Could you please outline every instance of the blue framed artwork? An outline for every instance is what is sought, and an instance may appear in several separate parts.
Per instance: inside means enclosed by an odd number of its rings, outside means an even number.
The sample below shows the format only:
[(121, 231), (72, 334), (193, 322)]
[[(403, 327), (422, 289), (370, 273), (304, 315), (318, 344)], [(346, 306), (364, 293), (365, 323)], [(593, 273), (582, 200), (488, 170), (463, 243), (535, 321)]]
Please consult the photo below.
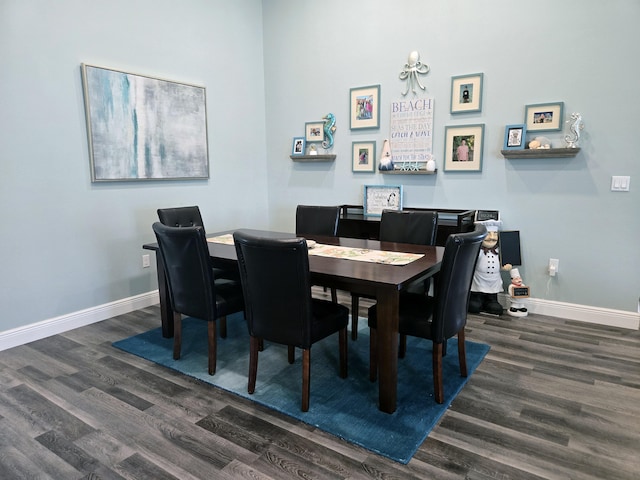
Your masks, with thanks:
[(452, 77), (451, 96), (451, 106), (450, 110), (452, 114), (460, 113), (479, 112), (482, 110), (482, 101), (483, 73), (478, 73), (474, 74), (457, 76)]
[(444, 170), (450, 172), (480, 172), (482, 169), (482, 163), (484, 136), (484, 124), (479, 124), (475, 125), (445, 126), (445, 139)]
[(402, 210), (403, 206), (403, 189), (402, 185), (365, 185), (363, 198), (364, 200), (364, 215), (369, 216), (381, 216), (383, 210)]
[(291, 155), (296, 156), (300, 156), (305, 154), (305, 137), (295, 137), (293, 138), (292, 147), (292, 151)]
[(525, 148), (526, 124), (517, 124), (515, 125), (506, 125), (505, 130), (504, 145), (503, 150), (521, 150)]
[(557, 131), (562, 129), (563, 125), (563, 116), (564, 102), (553, 102), (544, 104), (533, 104), (525, 106), (525, 123), (529, 132), (552, 131)]
[(352, 88), (350, 90), (349, 106), (350, 116), (350, 130), (376, 129), (380, 127), (380, 85), (371, 85), (371, 86)]
[(209, 178), (208, 144), (205, 88), (86, 64), (81, 64), (92, 182), (203, 179)]
[(361, 141), (355, 142), (352, 142), (352, 172), (360, 172), (373, 173), (375, 170), (376, 141)]

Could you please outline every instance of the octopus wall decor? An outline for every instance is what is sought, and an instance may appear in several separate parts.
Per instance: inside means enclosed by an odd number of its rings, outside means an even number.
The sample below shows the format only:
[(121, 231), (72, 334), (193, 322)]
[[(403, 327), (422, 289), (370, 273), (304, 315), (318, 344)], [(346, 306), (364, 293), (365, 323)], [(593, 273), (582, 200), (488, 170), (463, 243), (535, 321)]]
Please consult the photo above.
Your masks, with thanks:
[(425, 90), (425, 86), (420, 83), (419, 75), (424, 75), (428, 73), (430, 69), (428, 65), (424, 64), (420, 61), (420, 54), (416, 51), (414, 51), (409, 54), (408, 60), (399, 76), (401, 80), (407, 80), (407, 90), (401, 95), (406, 95), (411, 90), (416, 93), (415, 87), (416, 83), (420, 89)]

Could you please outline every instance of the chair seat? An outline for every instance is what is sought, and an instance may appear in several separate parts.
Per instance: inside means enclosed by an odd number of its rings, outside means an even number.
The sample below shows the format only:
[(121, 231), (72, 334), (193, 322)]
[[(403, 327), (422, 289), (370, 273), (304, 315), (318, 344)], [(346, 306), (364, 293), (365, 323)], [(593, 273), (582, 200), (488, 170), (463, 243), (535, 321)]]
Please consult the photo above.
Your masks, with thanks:
[(337, 304), (327, 300), (312, 298), (312, 315), (311, 334), (312, 342), (318, 341), (334, 333), (338, 330), (346, 327), (348, 323), (349, 309), (343, 305)]
[(244, 299), (242, 293), (240, 282), (226, 279), (217, 279), (215, 282), (215, 298), (217, 311), (220, 318), (236, 312), (244, 310)]

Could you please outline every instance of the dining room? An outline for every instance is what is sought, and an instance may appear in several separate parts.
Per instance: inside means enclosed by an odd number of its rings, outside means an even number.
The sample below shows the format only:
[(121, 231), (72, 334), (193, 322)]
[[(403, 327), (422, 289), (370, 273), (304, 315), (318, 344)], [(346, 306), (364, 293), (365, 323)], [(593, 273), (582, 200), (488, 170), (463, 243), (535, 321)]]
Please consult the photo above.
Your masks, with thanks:
[[(236, 467), (279, 478), (300, 462), (312, 478), (376, 475), (403, 477), (499, 475), (514, 478), (568, 478), (575, 467), (585, 477), (630, 478), (635, 462), (628, 449), (637, 436), (636, 342), (639, 323), (640, 252), (632, 240), (639, 232), (635, 183), (640, 165), (628, 151), (635, 124), (627, 84), (640, 73), (634, 58), (640, 7), (634, 2), (537, 2), (535, 16), (529, 4), (425, 1), (312, 3), (289, 0), (140, 2), (3, 0), (0, 5), (2, 135), (0, 193), (5, 209), (0, 300), (5, 309), (0, 330), (1, 413), (6, 439), (1, 443), (3, 478), (19, 471), (72, 479), (108, 465), (108, 473), (154, 471), (158, 477), (206, 478), (207, 467), (233, 479)], [(402, 187), (405, 208), (500, 211), (505, 230), (520, 232), (523, 264), (519, 268), (529, 290), (526, 319), (471, 315), (467, 340), (491, 345), (491, 351), (430, 435), (406, 466), (337, 440), (314, 428), (115, 349), (110, 343), (162, 327), (156, 254), (140, 247), (156, 242), (151, 227), (161, 206), (200, 205), (208, 234), (243, 228), (294, 233), (297, 204), (365, 206), (367, 189)], [(148, 102), (159, 90), (182, 100), (164, 111), (185, 113), (192, 123), (163, 120), (179, 127), (162, 138), (190, 137), (189, 149), (146, 141), (158, 125), (141, 122), (139, 131), (115, 128), (119, 139), (134, 139), (136, 164), (117, 179), (104, 180), (102, 166), (91, 158), (109, 124), (88, 121), (86, 92), (92, 68), (116, 77), (99, 77), (118, 109), (104, 109), (136, 124), (148, 110), (123, 108), (125, 98)], [(402, 102), (431, 107), (431, 160), (380, 171), (400, 148), (390, 140), (403, 122), (391, 109)], [(153, 170), (145, 158), (169, 158), (181, 158), (179, 174), (164, 178), (133, 178)], [(593, 231), (593, 218), (606, 228), (601, 241), (622, 260), (594, 254), (592, 242), (575, 241), (577, 232)], [(509, 125), (532, 126), (522, 145), (535, 141), (551, 148), (507, 150), (505, 130)], [(371, 290), (361, 291), (358, 330), (367, 339)], [(320, 271), (313, 295), (331, 299), (331, 283)], [(368, 383), (369, 343), (359, 338), (348, 345), (364, 349), (363, 377)], [(549, 114), (551, 126), (526, 120), (535, 111)], [(182, 160), (197, 155), (200, 169), (192, 176)], [(338, 301), (351, 310), (353, 296), (338, 287)], [(462, 163), (456, 155), (463, 139), (472, 154)], [(567, 156), (553, 157), (567, 148), (576, 131), (580, 140)], [(126, 89), (129, 78), (143, 79), (140, 89)], [(378, 383), (374, 383), (371, 403), (377, 413)], [(560, 260), (555, 276), (549, 274), (550, 259)], [(200, 448), (200, 441), (217, 446), (215, 454)], [(178, 405), (180, 423), (166, 413)], [(76, 462), (64, 453), (73, 452), (88, 462)], [(579, 112), (584, 128), (571, 120)], [(195, 452), (180, 456), (187, 443)], [(611, 438), (606, 449), (597, 439)]]

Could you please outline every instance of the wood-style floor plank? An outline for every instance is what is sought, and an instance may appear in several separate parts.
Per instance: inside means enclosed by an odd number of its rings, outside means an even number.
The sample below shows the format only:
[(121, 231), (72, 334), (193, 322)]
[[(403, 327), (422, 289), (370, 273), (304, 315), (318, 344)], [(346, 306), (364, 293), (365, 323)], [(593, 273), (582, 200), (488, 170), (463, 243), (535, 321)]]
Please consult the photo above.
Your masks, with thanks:
[[(640, 464), (640, 332), (534, 315), (522, 318), (469, 315), (466, 339), (490, 344), (493, 348), (407, 466), (395, 463), (279, 413), (111, 347), (112, 342), (159, 326), (159, 308), (154, 306), (5, 351), (0, 353), (0, 478), (85, 479), (294, 479), (519, 479), (636, 479)], [(339, 291), (339, 301), (350, 307), (350, 295)], [(360, 315), (365, 317), (370, 301), (362, 298)], [(319, 288), (314, 288), (314, 296), (329, 296)], [(410, 354), (398, 364), (412, 360)]]

